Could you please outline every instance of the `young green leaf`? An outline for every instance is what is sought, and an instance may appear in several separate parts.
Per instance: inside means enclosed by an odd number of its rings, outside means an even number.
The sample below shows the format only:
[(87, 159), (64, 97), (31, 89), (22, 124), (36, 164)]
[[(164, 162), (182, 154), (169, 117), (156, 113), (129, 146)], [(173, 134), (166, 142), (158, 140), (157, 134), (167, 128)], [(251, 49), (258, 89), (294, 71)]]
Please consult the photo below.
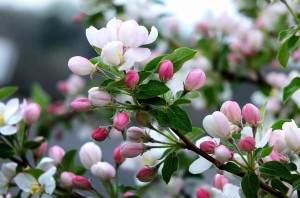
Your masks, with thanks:
[(243, 170), (236, 164), (232, 162), (229, 162), (225, 164), (224, 170), (226, 170), (228, 172), (235, 174), (243, 173)]
[(136, 98), (139, 99), (146, 99), (155, 97), (165, 93), (169, 91), (169, 88), (162, 82), (154, 80), (150, 80), (147, 84), (143, 84), (136, 88), (135, 93)]
[(291, 122), (291, 120), (289, 119), (283, 119), (285, 120), (280, 120), (274, 123), (271, 127), (273, 131), (276, 130), (282, 130), (282, 127), (285, 122)]
[(258, 198), (257, 191), (258, 193), (259, 187), (259, 181), (258, 177), (254, 172), (250, 171), (248, 171), (246, 175), (243, 178), (241, 182), (241, 184), (242, 190), (246, 198)]
[(288, 101), (291, 96), (300, 88), (300, 77), (295, 77), (285, 88), (284, 86), (283, 95), (283, 99), (284, 103)]
[(148, 62), (144, 68), (144, 71), (150, 71), (155, 72), (157, 69), (159, 65), (159, 64), (166, 55), (162, 55), (160, 56), (159, 56), (153, 59), (149, 62)]
[(39, 84), (35, 83), (35, 85), (34, 83), (31, 89), (31, 99), (35, 102), (39, 104), (43, 110), (47, 110), (46, 109), (51, 100), (49, 94), (45, 92)]
[(178, 160), (179, 162), (176, 152), (173, 152), (169, 154), (164, 161), (164, 164), (162, 170), (162, 176), (165, 182), (168, 184), (170, 180), (172, 175), (177, 171), (178, 167)]
[(156, 119), (160, 127), (168, 127), (170, 122), (169, 118), (167, 113), (161, 110), (155, 109), (152, 110), (151, 111), (150, 109), (149, 114)]
[(270, 161), (265, 163), (259, 168), (259, 169), (261, 173), (273, 176), (277, 176), (286, 179), (290, 179), (291, 175), (290, 171), (288, 170), (286, 166), (285, 166), (281, 163), (277, 161)]
[(8, 87), (4, 87), (0, 89), (0, 100), (2, 100), (10, 96), (15, 93), (18, 89), (18, 87), (15, 87), (12, 86)]
[(264, 147), (266, 148), (262, 148), (260, 155), (261, 158), (263, 158), (269, 155), (270, 155), (273, 150), (273, 147)]
[(192, 131), (192, 124), (190, 119), (187, 113), (182, 109), (178, 106), (173, 104), (174, 105), (169, 106), (168, 110), (167, 108), (167, 113), (170, 120), (170, 126), (180, 130), (183, 130), (183, 132), (188, 132)]
[(203, 134), (204, 134), (204, 130), (200, 128), (194, 127), (192, 127), (192, 132), (190, 132), (185, 135), (188, 139), (192, 141), (197, 138)]

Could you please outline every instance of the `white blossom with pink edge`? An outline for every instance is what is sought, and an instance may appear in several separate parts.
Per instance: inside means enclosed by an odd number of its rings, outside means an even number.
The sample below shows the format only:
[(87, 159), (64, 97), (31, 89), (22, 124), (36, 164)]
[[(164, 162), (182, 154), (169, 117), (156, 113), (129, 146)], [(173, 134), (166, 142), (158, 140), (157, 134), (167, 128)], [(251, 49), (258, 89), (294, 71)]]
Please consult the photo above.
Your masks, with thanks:
[(110, 66), (119, 66), (119, 70), (128, 70), (136, 62), (140, 62), (145, 60), (151, 55), (151, 51), (147, 48), (141, 48), (140, 46), (149, 44), (155, 41), (158, 35), (157, 29), (153, 25), (149, 34), (148, 31), (144, 26), (139, 26), (135, 20), (129, 20), (124, 22), (120, 20), (114, 18), (108, 22), (106, 27), (99, 30), (92, 26), (86, 30), (86, 35), (89, 42), (92, 46), (102, 49), (101, 56), (104, 63)]
[(11, 135), (17, 133), (18, 128), (17, 124), (23, 119), (23, 116), (26, 105), (26, 99), (25, 101), (24, 99), (22, 104), (19, 104), (19, 100), (16, 98), (12, 98), (14, 99), (11, 99), (5, 104), (1, 102), (0, 103), (0, 133), (3, 135)]

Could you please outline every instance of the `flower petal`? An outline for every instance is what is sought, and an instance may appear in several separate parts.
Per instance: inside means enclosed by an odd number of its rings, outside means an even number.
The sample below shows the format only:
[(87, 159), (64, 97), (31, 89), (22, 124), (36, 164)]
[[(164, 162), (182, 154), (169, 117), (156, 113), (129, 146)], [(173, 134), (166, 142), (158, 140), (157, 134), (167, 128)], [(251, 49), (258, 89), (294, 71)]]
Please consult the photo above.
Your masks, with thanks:
[(0, 174), (0, 195), (2, 194), (6, 194), (8, 189), (9, 181), (1, 171)]
[(240, 188), (239, 187), (229, 183), (228, 183), (224, 185), (223, 190), (223, 191), (226, 196), (226, 197), (235, 198), (240, 198), (239, 191)]
[(119, 33), (119, 39), (124, 45), (124, 46), (128, 47), (132, 47), (132, 46), (136, 40), (137, 34), (137, 30), (139, 27), (139, 26), (136, 21), (132, 20), (124, 21), (120, 28)]
[(5, 112), (5, 123), (19, 108), (19, 100), (15, 98), (10, 100), (9, 100), (6, 105)]
[(158, 35), (158, 30), (153, 26), (152, 25), (150, 33), (145, 43), (143, 44), (149, 44), (155, 41)]
[(36, 168), (46, 171), (50, 169), (50, 168), (54, 166), (54, 162), (55, 163), (53, 159), (49, 157), (45, 157), (43, 158), (42, 158), (40, 162), (38, 164)]
[(200, 158), (194, 161), (189, 167), (189, 172), (193, 174), (197, 174), (201, 173), (205, 171), (211, 167), (212, 163), (205, 159), (206, 158), (201, 157)]
[(22, 190), (28, 193), (32, 190), (31, 189), (32, 183), (37, 182), (35, 178), (31, 175), (26, 173), (19, 173), (14, 179), (15, 182), (18, 187)]
[(7, 125), (12, 125), (16, 124), (22, 120), (23, 118), (23, 113), (22, 111), (18, 111), (16, 112), (11, 116), (10, 116), (6, 122)]
[(16, 133), (18, 128), (17, 126), (8, 125), (0, 128), (0, 133), (4, 135), (11, 135)]
[(112, 19), (108, 22), (106, 27), (107, 31), (109, 34), (109, 40), (112, 41), (117, 41), (118, 39), (119, 30), (121, 26), (123, 23), (124, 22), (118, 19), (114, 18), (115, 19)]
[(111, 66), (119, 65), (121, 63), (123, 54), (123, 46), (121, 42), (117, 41), (114, 41), (110, 42), (103, 47), (101, 55), (101, 59), (104, 61), (102, 62), (108, 65)]
[(98, 31), (94, 26), (90, 26), (90, 27), (86, 29), (86, 35), (87, 39), (90, 44), (90, 45), (94, 46), (99, 47), (97, 44), (97, 35)]
[(257, 139), (259, 138), (259, 134), (256, 135), (256, 140), (257, 138), (256, 143), (256, 148), (261, 148), (265, 146), (268, 142), (270, 138), (272, 133), (272, 129), (269, 129), (261, 139)]
[(124, 57), (125, 61), (127, 59), (131, 59), (135, 61), (133, 62), (138, 62), (146, 60), (151, 55), (151, 51), (147, 48), (130, 48), (125, 52)]

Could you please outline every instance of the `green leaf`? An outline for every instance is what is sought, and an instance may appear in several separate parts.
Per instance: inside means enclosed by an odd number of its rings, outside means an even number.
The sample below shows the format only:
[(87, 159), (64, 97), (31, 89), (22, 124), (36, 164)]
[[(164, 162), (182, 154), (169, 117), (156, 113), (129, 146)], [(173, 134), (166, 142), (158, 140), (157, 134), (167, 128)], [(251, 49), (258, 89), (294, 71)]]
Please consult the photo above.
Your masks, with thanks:
[(178, 105), (183, 104), (190, 104), (191, 102), (191, 100), (182, 98), (177, 100), (172, 104)]
[(173, 152), (169, 154), (164, 161), (164, 165), (162, 169), (162, 176), (165, 182), (168, 184), (170, 180), (172, 175), (177, 171), (178, 167), (178, 160), (179, 162), (176, 152)]
[(38, 148), (45, 140), (45, 139), (40, 140), (42, 141), (27, 141), (24, 145), (25, 148), (33, 150), (34, 149)]
[(285, 68), (286, 68), (291, 52), (297, 45), (299, 40), (299, 37), (294, 35), (289, 38), (285, 40), (279, 49), (277, 56), (277, 58), (281, 65)]
[(150, 80), (147, 84), (143, 84), (136, 88), (135, 93), (137, 99), (146, 99), (155, 97), (165, 93), (169, 91), (169, 88), (162, 82), (154, 80)]
[(291, 171), (296, 171), (297, 169), (297, 165), (293, 163), (289, 163), (285, 165), (287, 166), (286, 167)]
[(99, 86), (99, 87), (104, 88), (109, 84), (113, 82), (116, 82), (112, 79), (107, 79), (103, 81)]
[(288, 187), (283, 184), (280, 180), (276, 179), (272, 179), (271, 182), (271, 186), (275, 189), (276, 189), (281, 192), (285, 194), (288, 192)]
[(281, 163), (277, 161), (271, 161), (264, 163), (259, 169), (261, 173), (273, 176), (277, 177), (276, 176), (289, 180), (291, 176), (291, 174), (287, 167), (285, 166)]
[(198, 98), (200, 96), (200, 92), (198, 91), (190, 91), (192, 92), (188, 92), (184, 97), (185, 98), (189, 98), (187, 99), (192, 98)]
[(7, 145), (3, 143), (0, 143), (0, 152), (1, 150), (0, 154), (0, 158), (5, 159), (12, 157), (14, 154), (14, 152), (12, 148)]
[(25, 171), (25, 172), (31, 175), (37, 179), (44, 173), (44, 171), (40, 169), (31, 168)]
[(118, 81), (114, 81), (110, 83), (105, 87), (108, 88), (115, 88), (118, 87), (116, 88), (122, 87), (126, 87), (126, 84), (124, 79), (122, 79)]
[(291, 96), (300, 88), (300, 77), (295, 77), (285, 88), (284, 86), (283, 93), (283, 101), (284, 103), (288, 101)]
[(293, 183), (293, 189), (296, 190), (300, 190), (300, 179), (299, 179), (294, 182)]
[(188, 138), (188, 139), (192, 141), (200, 136), (205, 133), (203, 129), (196, 127), (192, 127), (192, 132), (190, 132), (184, 135)]
[(75, 166), (74, 162), (77, 151), (75, 150), (71, 150), (67, 152), (62, 159), (61, 163), (61, 167), (62, 171), (70, 171), (74, 170)]
[(144, 68), (144, 71), (150, 71), (155, 72), (157, 69), (159, 65), (159, 64), (166, 55), (162, 55), (160, 56), (159, 56), (153, 59), (149, 62), (148, 62)]
[(170, 153), (176, 149), (174, 148), (170, 148), (166, 149), (158, 160), (160, 160), (164, 158)]
[(152, 110), (151, 111), (150, 109), (149, 114), (156, 119), (160, 127), (168, 127), (170, 122), (169, 118), (167, 113), (161, 110), (155, 109)]
[(166, 103), (165, 99), (158, 97), (153, 97), (155, 98), (143, 99), (142, 99), (138, 101), (142, 104), (150, 105), (159, 106), (166, 105)]
[(285, 122), (291, 122), (291, 120), (289, 119), (283, 119), (285, 120), (280, 120), (276, 122), (271, 126), (272, 130), (272, 131), (277, 130), (282, 130), (282, 127)]
[(15, 93), (18, 89), (18, 87), (10, 86), (11, 87), (6, 87), (0, 88), (0, 100), (2, 100), (10, 96)]
[(183, 130), (183, 132), (188, 132), (192, 131), (192, 124), (190, 119), (187, 113), (182, 109), (178, 106), (176, 105), (172, 105), (167, 109), (167, 113), (170, 121), (170, 127), (173, 127), (180, 130)]
[(152, 72), (144, 71), (140, 71), (139, 73), (138, 71), (139, 79), (140, 77), (138, 84), (144, 83), (142, 82), (149, 77), (150, 75), (151, 77)]
[(90, 59), (90, 62), (95, 65), (100, 69), (109, 73), (117, 77), (122, 77), (121, 74), (115, 67), (109, 66), (103, 63), (100, 56), (99, 56), (97, 57), (96, 57), (92, 59)]
[(174, 52), (166, 56), (165, 56), (163, 60), (168, 60), (172, 61), (174, 68), (174, 73), (175, 73), (180, 70), (182, 66), (184, 63), (192, 58), (193, 58), (197, 51), (189, 48), (183, 47), (176, 49)]
[(42, 110), (45, 111), (47, 107), (50, 103), (51, 100), (49, 94), (45, 92), (39, 84), (35, 83), (34, 83), (31, 89), (31, 98), (32, 100), (40, 105)]
[(263, 158), (269, 155), (270, 155), (273, 150), (273, 147), (264, 147), (266, 148), (262, 148), (260, 155), (261, 158)]
[(248, 171), (246, 175), (243, 178), (241, 182), (241, 184), (242, 190), (246, 198), (258, 198), (257, 193), (259, 189), (259, 181), (258, 177), (254, 172), (250, 171)]
[(278, 38), (280, 42), (284, 41), (284, 40), (288, 39), (294, 35), (295, 35), (295, 34), (299, 28), (299, 26), (297, 25), (295, 26), (294, 26), (286, 30), (283, 30), (279, 33)]
[(224, 170), (226, 170), (228, 172), (235, 174), (243, 173), (243, 170), (236, 164), (232, 162), (229, 162), (225, 164)]

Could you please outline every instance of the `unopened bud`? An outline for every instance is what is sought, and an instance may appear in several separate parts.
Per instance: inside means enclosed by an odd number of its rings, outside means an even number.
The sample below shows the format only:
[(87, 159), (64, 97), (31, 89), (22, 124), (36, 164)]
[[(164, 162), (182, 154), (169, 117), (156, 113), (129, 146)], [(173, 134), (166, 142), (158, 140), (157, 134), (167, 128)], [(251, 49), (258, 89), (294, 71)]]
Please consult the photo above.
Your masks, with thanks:
[(23, 117), (25, 124), (29, 125), (34, 123), (39, 119), (41, 112), (41, 108), (39, 104), (35, 103), (30, 103), (32, 104), (28, 104), (25, 109)]
[(103, 90), (98, 87), (92, 87), (88, 92), (88, 98), (90, 102), (93, 106), (100, 107), (107, 105), (112, 102), (110, 101), (112, 100), (111, 96), (107, 91)]
[(92, 105), (89, 100), (88, 98), (78, 98), (71, 102), (71, 105), (72, 109), (79, 112), (88, 111), (92, 109)]
[[(43, 142), (39, 145), (40, 146), (36, 148), (33, 152), (35, 157), (39, 157), (43, 155), (47, 152), (48, 146), (48, 142), (46, 141), (44, 142)], [(39, 142), (43, 140), (44, 138), (40, 136), (39, 136), (35, 138), (36, 139), (34, 140)]]
[(225, 176), (220, 174), (216, 174), (213, 179), (213, 186), (218, 189), (223, 190), (224, 186), (228, 183), (229, 183), (229, 181)]
[(92, 166), (91, 169), (92, 174), (97, 177), (101, 179), (102, 180), (111, 180), (114, 176), (115, 178), (116, 171), (114, 167), (110, 164), (106, 162), (98, 162)]
[(103, 141), (108, 137), (109, 133), (107, 129), (105, 128), (99, 127), (101, 128), (97, 128), (92, 134), (92, 138), (97, 141)]
[(74, 176), (72, 180), (73, 186), (75, 188), (82, 190), (88, 190), (92, 189), (92, 185), (90, 181), (86, 178), (85, 177), (76, 175), (77, 176)]
[(200, 149), (206, 153), (209, 154), (213, 154), (214, 152), (214, 148), (215, 150), (216, 145), (214, 141), (205, 141), (200, 144)]
[(147, 149), (146, 145), (145, 145), (141, 143), (126, 143), (128, 144), (124, 144), (121, 149), (120, 153), (123, 157), (128, 158), (133, 158), (139, 155), (144, 153)]
[(157, 168), (153, 168), (148, 166), (144, 166), (144, 167), (138, 170), (136, 174), (137, 179), (142, 182), (149, 182), (153, 181), (153, 180), (155, 177), (157, 173)]
[(132, 196), (135, 196), (135, 194), (131, 192), (127, 192), (123, 194), (123, 198), (128, 198)]
[(185, 82), (184, 83), (184, 90), (187, 91), (192, 91), (196, 90), (200, 88), (204, 85), (206, 80), (206, 76), (204, 72), (200, 69), (196, 69), (192, 71), (191, 71), (186, 78)]
[(122, 145), (121, 145), (117, 147), (116, 147), (113, 153), (113, 158), (116, 164), (120, 165), (121, 164), (125, 161), (126, 158), (123, 157), (120, 152), (122, 147)]
[(169, 60), (165, 60), (160, 64), (159, 69), (159, 77), (161, 81), (166, 82), (172, 78), (174, 74), (173, 67), (173, 63)]
[(94, 164), (100, 161), (101, 161), (102, 156), (102, 152), (100, 148), (93, 142), (86, 142), (80, 149), (79, 154), (80, 160), (84, 167), (88, 169)]
[(237, 103), (233, 101), (225, 101), (221, 107), (221, 112), (227, 117), (229, 121), (235, 124), (237, 124), (241, 122), (242, 117), (241, 110), (238, 104), (239, 103)]
[(197, 188), (196, 194), (197, 198), (210, 198), (210, 194), (208, 190), (207, 192), (207, 190), (203, 188), (199, 188), (198, 190)]
[(82, 75), (88, 75), (94, 73), (97, 69), (98, 68), (94, 65), (87, 59), (83, 57), (79, 56), (76, 56), (69, 59), (68, 66), (71, 71), (75, 74)]
[(214, 151), (215, 155), (215, 157), (218, 161), (223, 162), (225, 162), (231, 159), (232, 159), (233, 156), (231, 151), (225, 146), (224, 145), (220, 145), (216, 147)]
[(245, 105), (244, 106), (242, 109), (242, 113), (243, 117), (246, 121), (250, 125), (253, 127), (257, 127), (260, 120), (260, 112), (258, 108), (252, 104), (249, 103)]
[(139, 81), (139, 79), (140, 79), (137, 71), (135, 70), (131, 70), (127, 72), (125, 77), (125, 81), (127, 86), (128, 87), (132, 89), (136, 86)]
[(255, 139), (253, 137), (249, 136), (248, 136), (244, 138), (239, 141), (238, 145), (239, 149), (244, 150), (242, 151), (250, 152), (254, 150), (255, 148)]
[(60, 147), (56, 145), (57, 146), (53, 146), (49, 149), (48, 153), (49, 157), (53, 159), (55, 164), (57, 165), (58, 163), (59, 165), (65, 153), (64, 149), (63, 149)]
[(118, 113), (114, 116), (113, 125), (114, 128), (120, 131), (123, 131), (127, 126), (129, 122), (129, 115), (125, 112), (121, 112), (119, 113)]
[(129, 141), (134, 142), (145, 142), (147, 140), (147, 136), (144, 129), (142, 129), (138, 127), (132, 126), (134, 127), (130, 127), (127, 131), (127, 137)]
[(63, 172), (60, 176), (60, 184), (65, 188), (69, 188), (73, 187), (73, 179), (76, 175), (74, 173), (70, 172)]

